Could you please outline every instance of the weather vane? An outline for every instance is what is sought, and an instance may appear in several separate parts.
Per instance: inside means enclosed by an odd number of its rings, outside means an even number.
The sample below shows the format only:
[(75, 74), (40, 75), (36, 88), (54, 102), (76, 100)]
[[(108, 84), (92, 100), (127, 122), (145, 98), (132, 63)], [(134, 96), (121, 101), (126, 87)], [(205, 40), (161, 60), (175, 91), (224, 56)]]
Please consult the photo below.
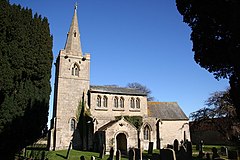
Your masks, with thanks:
[(74, 6), (75, 9), (76, 10), (78, 5), (76, 0), (75, 7)]

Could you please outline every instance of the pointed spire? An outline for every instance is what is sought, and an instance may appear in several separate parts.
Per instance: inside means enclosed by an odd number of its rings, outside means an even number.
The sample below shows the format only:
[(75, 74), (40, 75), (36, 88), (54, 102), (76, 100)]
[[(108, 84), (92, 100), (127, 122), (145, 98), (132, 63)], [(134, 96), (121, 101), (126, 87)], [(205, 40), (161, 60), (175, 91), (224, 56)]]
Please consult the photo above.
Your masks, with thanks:
[(64, 49), (65, 49), (67, 54), (78, 56), (82, 56), (82, 52), (80, 38), (80, 34), (78, 25), (77, 10), (77, 2), (74, 7), (74, 14), (73, 16), (71, 25), (68, 33), (67, 38), (66, 44)]

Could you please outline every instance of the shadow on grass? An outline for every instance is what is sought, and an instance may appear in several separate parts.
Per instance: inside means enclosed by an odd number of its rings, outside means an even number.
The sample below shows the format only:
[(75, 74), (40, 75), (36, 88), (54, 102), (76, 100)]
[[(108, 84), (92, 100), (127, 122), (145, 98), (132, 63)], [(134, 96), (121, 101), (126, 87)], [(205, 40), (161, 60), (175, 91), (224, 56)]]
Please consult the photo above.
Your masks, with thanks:
[(56, 155), (65, 159), (67, 158), (67, 157), (60, 154), (56, 153)]

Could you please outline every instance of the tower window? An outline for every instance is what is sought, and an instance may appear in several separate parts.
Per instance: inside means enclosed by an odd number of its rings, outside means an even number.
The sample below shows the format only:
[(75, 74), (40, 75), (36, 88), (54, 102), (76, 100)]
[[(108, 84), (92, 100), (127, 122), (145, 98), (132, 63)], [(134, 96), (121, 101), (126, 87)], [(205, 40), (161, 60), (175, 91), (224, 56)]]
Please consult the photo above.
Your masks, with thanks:
[(71, 119), (70, 124), (70, 131), (74, 131), (75, 129), (75, 127), (76, 123), (74, 119)]
[(74, 64), (72, 68), (72, 75), (75, 76), (79, 76), (79, 72), (80, 70), (78, 66), (79, 65)]
[(103, 106), (106, 107), (107, 107), (108, 100), (106, 95), (105, 97), (104, 95), (103, 100)]
[(74, 37), (76, 37), (76, 32), (74, 32)]
[(114, 107), (117, 108), (118, 108), (118, 97), (115, 97), (114, 100)]
[(131, 98), (130, 102), (130, 106), (131, 108), (135, 108), (135, 103), (134, 98)]
[(140, 99), (138, 97), (136, 100), (136, 108), (140, 109), (138, 108), (140, 108)]
[(124, 108), (124, 98), (122, 96), (120, 99), (120, 108)]
[(100, 107), (101, 107), (101, 96), (97, 96), (97, 106)]
[(147, 124), (144, 128), (144, 140), (150, 140), (150, 129), (148, 125)]

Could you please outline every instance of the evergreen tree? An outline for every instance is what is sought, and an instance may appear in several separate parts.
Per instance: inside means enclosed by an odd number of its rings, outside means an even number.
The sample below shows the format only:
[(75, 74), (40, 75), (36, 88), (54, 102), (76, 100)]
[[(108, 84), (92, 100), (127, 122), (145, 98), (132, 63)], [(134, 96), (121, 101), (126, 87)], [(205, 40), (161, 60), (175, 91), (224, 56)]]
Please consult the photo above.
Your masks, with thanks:
[(18, 152), (25, 147), (37, 141), (42, 136), (42, 132), (46, 127), (48, 116), (50, 88), (50, 83), (52, 59), (52, 39), (47, 18), (43, 18), (35, 13), (33, 18), (31, 9), (27, 9), (23, 8), (19, 5), (10, 5), (7, 0), (0, 0), (0, 142), (0, 159), (13, 159), (14, 154)]

